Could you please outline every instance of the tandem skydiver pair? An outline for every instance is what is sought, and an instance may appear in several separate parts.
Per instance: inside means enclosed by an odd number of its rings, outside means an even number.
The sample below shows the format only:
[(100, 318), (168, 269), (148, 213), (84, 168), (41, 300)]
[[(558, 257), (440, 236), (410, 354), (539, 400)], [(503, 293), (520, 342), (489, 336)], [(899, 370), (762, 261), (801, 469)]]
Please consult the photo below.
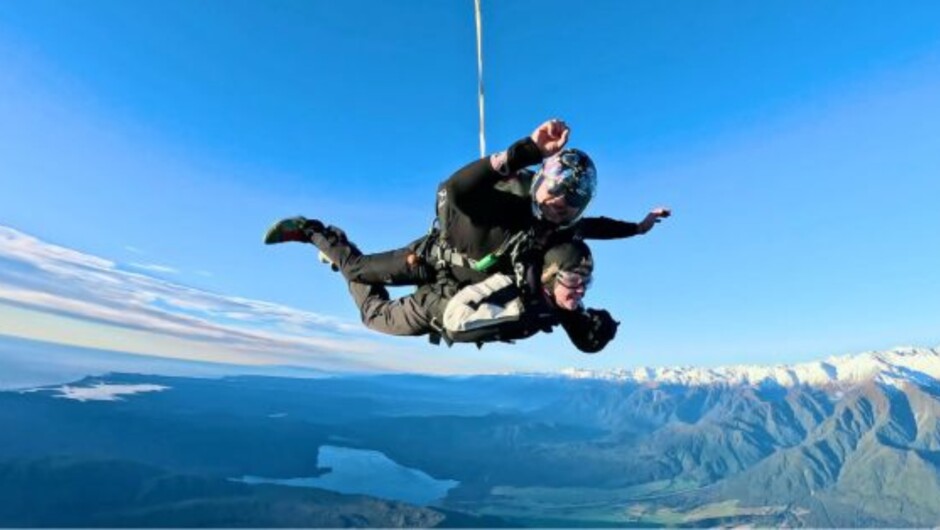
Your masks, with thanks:
[[(360, 252), (342, 230), (317, 220), (295, 217), (279, 221), (266, 233), (265, 244), (293, 241), (312, 243), (345, 278), (367, 328), (393, 335), (430, 335), (433, 341), (483, 343), (523, 339), (560, 324), (578, 350), (590, 353), (600, 351), (615, 337), (618, 324), (606, 310), (584, 308), (582, 300), (593, 279), (593, 257), (584, 239), (619, 239), (645, 233), (671, 212), (665, 208), (654, 209), (639, 223), (583, 215), (597, 190), (597, 173), (593, 162), (585, 152), (565, 147), (571, 130), (561, 120), (549, 120), (502, 152), (467, 164), (437, 187), (436, 218), (430, 232), (400, 249), (368, 255)], [(391, 301), (387, 285), (416, 285), (415, 293)], [(537, 172), (526, 169), (539, 163)]]

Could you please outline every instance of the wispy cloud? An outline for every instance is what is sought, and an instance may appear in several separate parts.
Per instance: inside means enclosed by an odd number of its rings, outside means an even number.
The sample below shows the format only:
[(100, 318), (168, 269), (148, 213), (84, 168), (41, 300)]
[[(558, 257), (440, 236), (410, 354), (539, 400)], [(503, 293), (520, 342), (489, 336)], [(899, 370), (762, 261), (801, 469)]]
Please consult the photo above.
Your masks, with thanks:
[(127, 244), (124, 248), (124, 249), (131, 253), (140, 255), (144, 255), (145, 253), (144, 251), (136, 247), (128, 245)]
[(180, 271), (176, 268), (165, 265), (155, 264), (147, 264), (141, 263), (134, 262), (127, 264), (131, 267), (136, 269), (154, 272), (170, 274), (179, 274)]
[[(0, 226), (0, 302), (59, 318), (77, 319), (90, 325), (112, 329), (126, 341), (150, 342), (149, 349), (140, 344), (127, 351), (162, 354), (151, 351), (157, 343), (167, 346), (168, 342), (147, 337), (172, 338), (188, 350), (201, 352), (204, 360), (249, 362), (255, 364), (290, 364), (326, 369), (377, 370), (419, 366), (428, 371), (449, 371), (442, 362), (430, 363), (424, 355), (377, 340), (382, 338), (367, 331), (359, 323), (263, 301), (209, 292), (151, 276), (115, 262), (45, 242), (9, 227)], [(0, 331), (12, 334), (9, 329), (18, 325), (7, 322)], [(31, 329), (47, 329), (51, 326), (34, 325)], [(218, 352), (215, 356), (203, 353), (208, 351)], [(57, 330), (49, 329), (50, 336)], [(26, 329), (25, 321), (19, 327)]]

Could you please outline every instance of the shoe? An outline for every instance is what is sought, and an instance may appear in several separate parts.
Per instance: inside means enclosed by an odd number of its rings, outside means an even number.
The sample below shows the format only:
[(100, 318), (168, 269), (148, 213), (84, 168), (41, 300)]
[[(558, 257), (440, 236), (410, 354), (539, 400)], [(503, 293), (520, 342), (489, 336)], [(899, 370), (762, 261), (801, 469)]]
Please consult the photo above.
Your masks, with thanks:
[(269, 228), (265, 235), (264, 240), (264, 244), (276, 244), (286, 242), (301, 242), (310, 243), (312, 234), (324, 231), (324, 226), (320, 221), (314, 220), (309, 220), (300, 216), (284, 219), (279, 221)]

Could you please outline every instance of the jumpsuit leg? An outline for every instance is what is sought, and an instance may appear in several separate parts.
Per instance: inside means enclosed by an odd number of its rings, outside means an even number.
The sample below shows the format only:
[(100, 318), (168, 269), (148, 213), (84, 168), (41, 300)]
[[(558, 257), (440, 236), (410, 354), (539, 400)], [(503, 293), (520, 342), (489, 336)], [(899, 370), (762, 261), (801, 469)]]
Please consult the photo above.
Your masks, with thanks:
[(425, 284), (434, 281), (434, 271), (428, 264), (419, 258), (417, 262), (409, 262), (409, 256), (418, 256), (418, 247), (423, 244), (427, 236), (423, 236), (402, 248), (384, 252), (355, 256), (350, 259), (342, 270), (344, 275), (348, 280), (371, 284), (380, 284), (396, 286)]
[(408, 336), (427, 334), (431, 329), (430, 324), (431, 320), (426, 309), (413, 294), (392, 301), (387, 290), (383, 285), (367, 284), (349, 280), (345, 273), (362, 253), (346, 238), (344, 233), (337, 229), (331, 228), (314, 234), (311, 240), (344, 274), (347, 279), (349, 290), (359, 310), (363, 322), (368, 328), (391, 335)]
[(406, 336), (413, 336), (426, 334), (431, 331), (430, 319), (425, 309), (418, 301), (414, 295), (409, 295), (390, 301), (388, 291), (384, 286), (365, 284), (357, 282), (348, 282), (350, 292), (360, 311), (362, 322), (370, 329), (391, 335)]

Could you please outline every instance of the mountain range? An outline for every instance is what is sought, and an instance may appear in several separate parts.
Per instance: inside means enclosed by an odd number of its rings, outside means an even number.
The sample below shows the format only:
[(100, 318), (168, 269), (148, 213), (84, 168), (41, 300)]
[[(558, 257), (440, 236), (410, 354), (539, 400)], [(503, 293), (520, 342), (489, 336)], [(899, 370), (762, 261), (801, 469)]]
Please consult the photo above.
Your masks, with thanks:
[[(650, 369), (452, 377), (412, 375), (333, 376), (311, 379), (255, 376), (202, 378), (123, 373), (92, 376), (68, 383), (0, 393), (0, 475), (0, 526), (706, 526), (740, 524), (830, 527), (935, 526), (940, 517), (940, 349), (900, 348), (790, 366)], [(368, 480), (344, 493), (330, 492), (297, 479), (343, 474), (321, 462), (324, 447), (343, 447), (354, 461), (358, 451), (378, 452), (403, 470), (452, 484), (445, 496), (425, 506), (379, 497)], [(264, 477), (264, 483), (245, 483), (245, 476)], [(375, 483), (386, 479), (376, 470)]]

